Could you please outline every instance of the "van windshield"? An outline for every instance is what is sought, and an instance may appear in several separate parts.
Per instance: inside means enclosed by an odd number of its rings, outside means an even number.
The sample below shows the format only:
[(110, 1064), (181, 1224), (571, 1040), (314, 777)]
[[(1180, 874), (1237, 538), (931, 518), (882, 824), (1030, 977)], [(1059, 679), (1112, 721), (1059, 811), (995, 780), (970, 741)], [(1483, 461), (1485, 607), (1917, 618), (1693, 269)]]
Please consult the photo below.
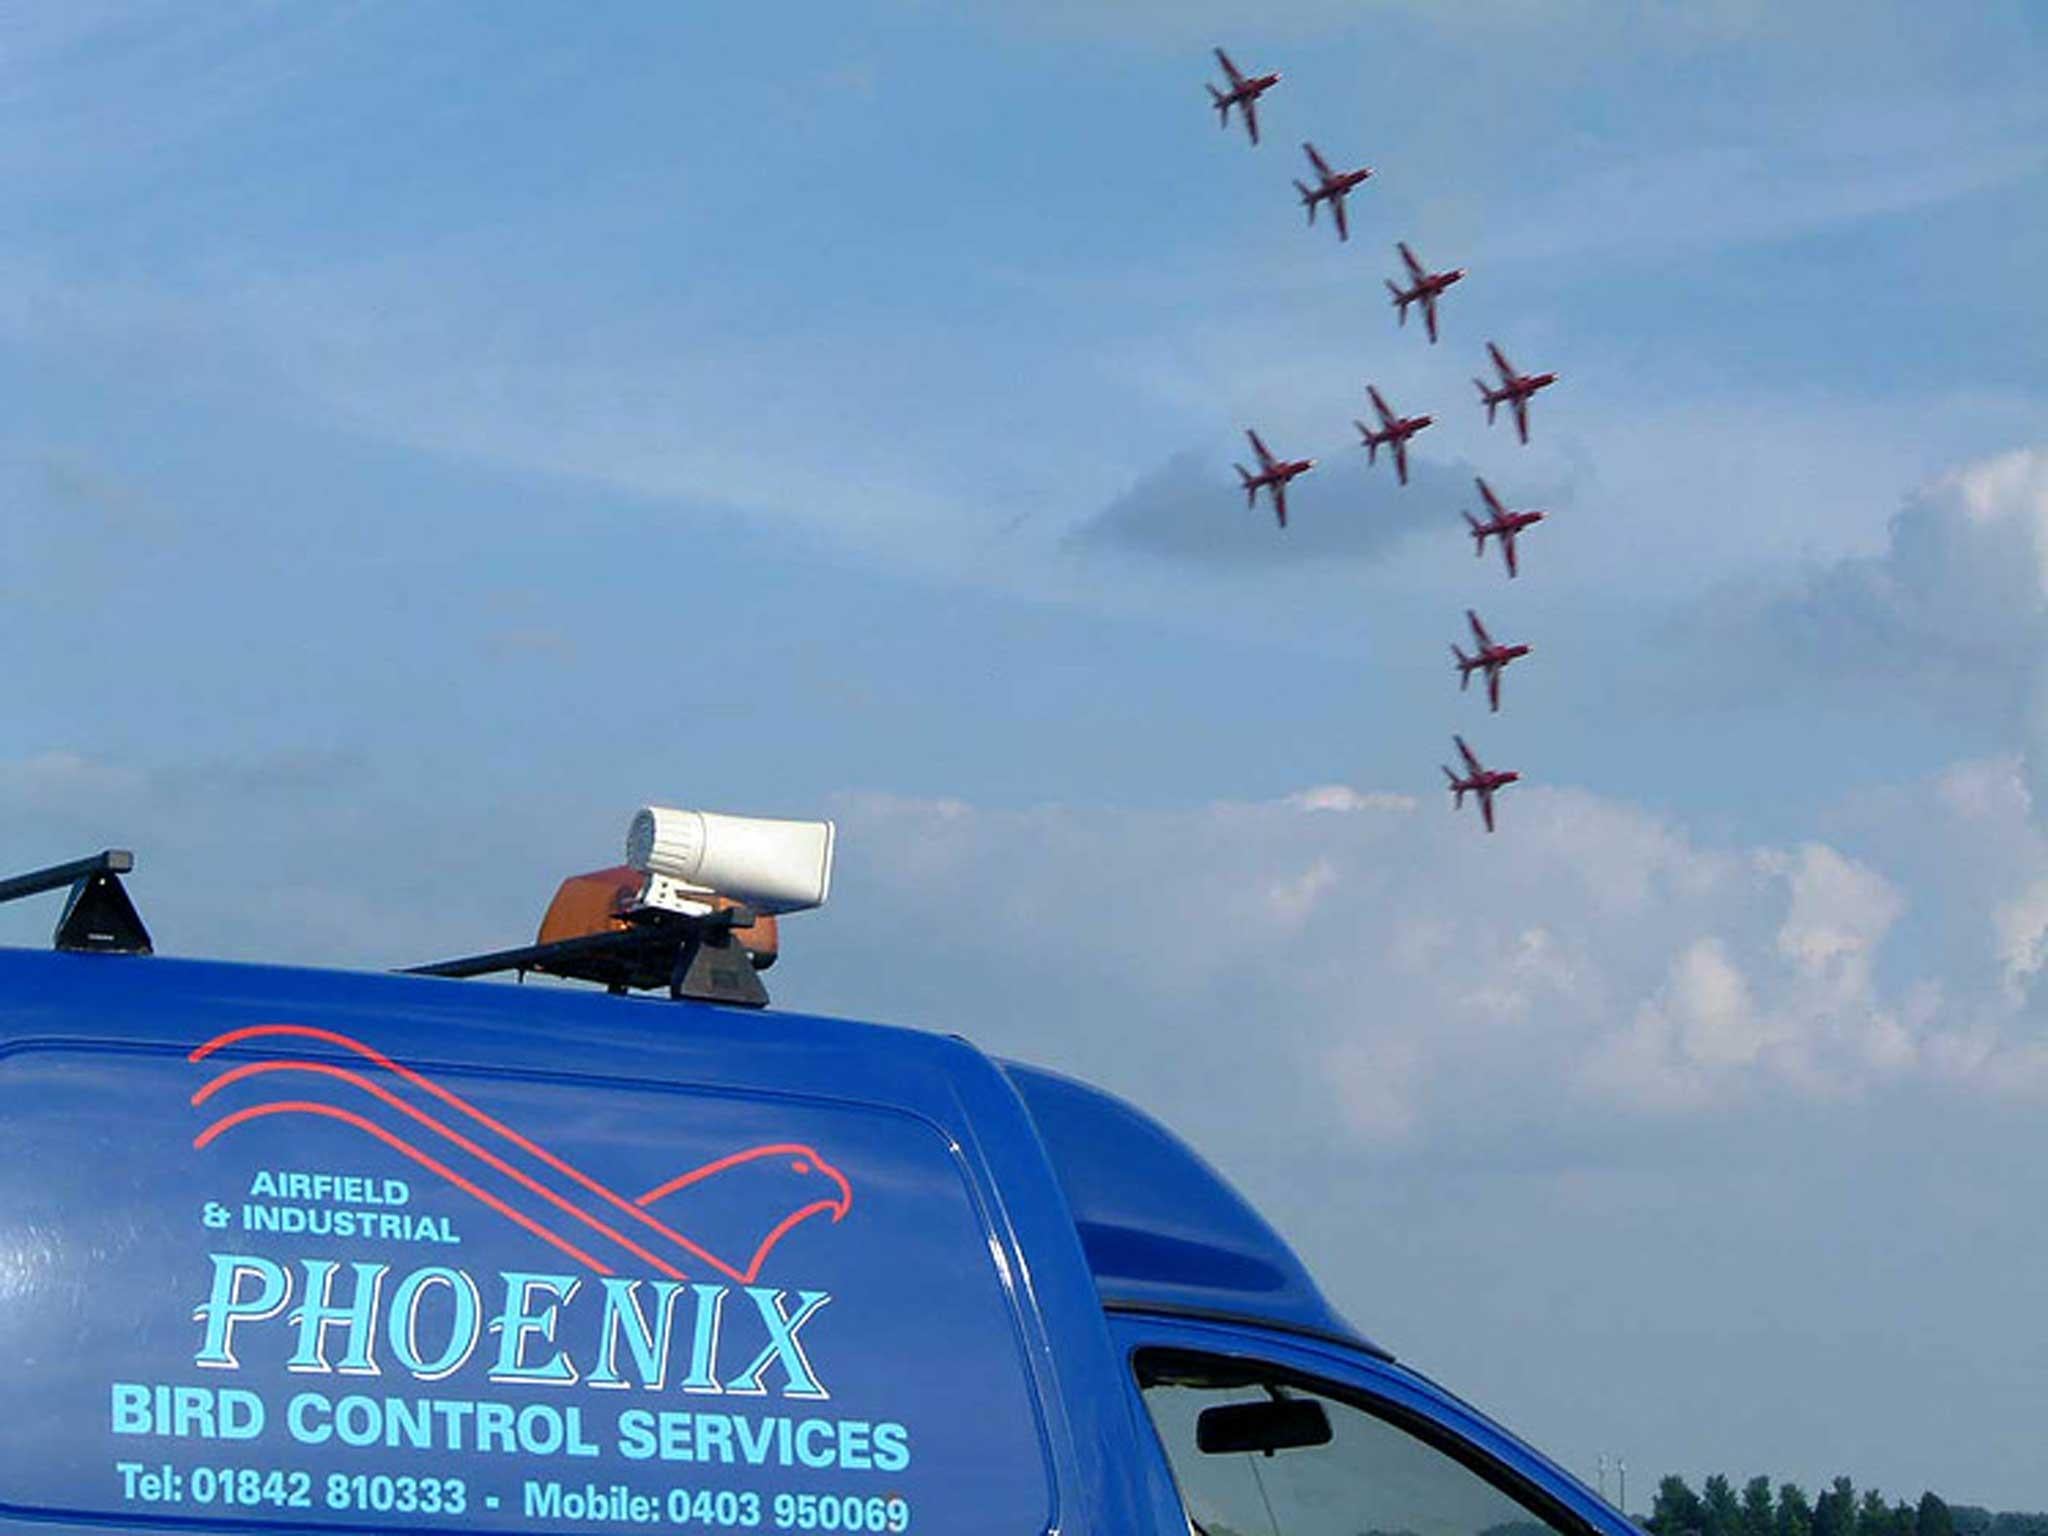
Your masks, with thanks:
[(1199, 1536), (1558, 1536), (1571, 1529), (1543, 1517), (1474, 1469), (1348, 1393), (1252, 1361), (1148, 1350), (1138, 1357), (1139, 1384), (1173, 1472), (1192, 1531)]

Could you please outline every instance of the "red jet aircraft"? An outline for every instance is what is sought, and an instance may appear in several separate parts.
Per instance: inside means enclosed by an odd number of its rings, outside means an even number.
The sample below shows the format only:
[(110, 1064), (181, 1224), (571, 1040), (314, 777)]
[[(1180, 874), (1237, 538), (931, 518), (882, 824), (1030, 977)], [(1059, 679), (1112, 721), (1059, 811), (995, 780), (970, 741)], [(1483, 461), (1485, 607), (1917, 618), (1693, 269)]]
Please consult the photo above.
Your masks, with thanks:
[(1372, 176), (1372, 167), (1365, 167), (1342, 173), (1334, 172), (1312, 144), (1304, 142), (1303, 147), (1319, 178), (1319, 185), (1313, 188), (1296, 179), (1294, 184), (1307, 210), (1308, 222), (1313, 225), (1318, 204), (1326, 201), (1330, 203), (1340, 240), (1348, 241), (1348, 231), (1345, 198), (1351, 190)]
[(1265, 488), (1269, 490), (1279, 526), (1284, 529), (1287, 524), (1285, 493), (1287, 484), (1295, 477), (1310, 470), (1314, 464), (1313, 459), (1291, 460), (1278, 460), (1271, 453), (1255, 431), (1247, 430), (1246, 434), (1259, 460), (1260, 470), (1255, 476), (1240, 464), (1235, 466), (1247, 495), (1247, 506), (1255, 506), (1258, 489)]
[(1466, 510), (1463, 514), (1475, 541), (1475, 555), (1483, 557), (1485, 540), (1491, 535), (1499, 538), (1508, 574), (1512, 578), (1518, 574), (1514, 539), (1518, 533), (1543, 520), (1546, 514), (1539, 510), (1509, 512), (1483, 479), (1475, 478), (1475, 483), (1491, 514), (1489, 520), (1483, 523)]
[(1501, 673), (1510, 662), (1530, 653), (1531, 647), (1525, 644), (1502, 645), (1493, 641), (1474, 611), (1467, 610), (1466, 615), (1477, 646), (1477, 655), (1467, 656), (1454, 642), (1451, 646), (1461, 678), (1461, 692), (1467, 690), (1472, 672), (1484, 670), (1491, 711), (1499, 711)]
[(1454, 269), (1443, 272), (1429, 272), (1419, 261), (1405, 243), (1398, 243), (1397, 249), (1405, 264), (1412, 286), (1405, 291), (1389, 279), (1386, 284), (1397, 310), (1399, 323), (1404, 326), (1408, 304), (1420, 301), (1422, 306), (1429, 340), (1433, 345), (1438, 339), (1436, 302), (1441, 294), (1465, 275), (1464, 269)]
[(1219, 126), (1227, 128), (1228, 112), (1233, 105), (1239, 106), (1252, 143), (1256, 145), (1259, 141), (1255, 104), (1259, 96), (1279, 82), (1282, 76), (1278, 73), (1248, 77), (1238, 70), (1224, 50), (1218, 47), (1213, 50), (1229, 81), (1229, 90), (1218, 90), (1213, 84), (1208, 86), (1212, 102), (1219, 114)]
[(1375, 387), (1368, 385), (1368, 393), (1381, 421), (1381, 429), (1376, 432), (1361, 421), (1353, 420), (1368, 451), (1368, 464), (1376, 462), (1377, 447), (1384, 444), (1391, 447), (1399, 481), (1404, 486), (1408, 480), (1406, 445), (1409, 438), (1432, 423), (1433, 417), (1426, 415), (1403, 418), (1393, 412)]
[(1528, 401), (1535, 393), (1557, 381), (1558, 375), (1554, 372), (1531, 375), (1519, 374), (1497, 346), (1489, 340), (1488, 351), (1501, 379), (1499, 388), (1491, 388), (1481, 380), (1474, 379), (1486, 408), (1489, 425), (1493, 422), (1497, 406), (1504, 403), (1511, 405), (1520, 440), (1525, 445), (1528, 440)]
[(1519, 780), (1520, 774), (1514, 771), (1496, 771), (1486, 769), (1461, 737), (1453, 736), (1468, 776), (1462, 779), (1447, 766), (1442, 767), (1454, 796), (1454, 809), (1462, 808), (1464, 793), (1474, 792), (1478, 797), (1486, 830), (1490, 833), (1495, 830), (1493, 796), (1496, 791)]

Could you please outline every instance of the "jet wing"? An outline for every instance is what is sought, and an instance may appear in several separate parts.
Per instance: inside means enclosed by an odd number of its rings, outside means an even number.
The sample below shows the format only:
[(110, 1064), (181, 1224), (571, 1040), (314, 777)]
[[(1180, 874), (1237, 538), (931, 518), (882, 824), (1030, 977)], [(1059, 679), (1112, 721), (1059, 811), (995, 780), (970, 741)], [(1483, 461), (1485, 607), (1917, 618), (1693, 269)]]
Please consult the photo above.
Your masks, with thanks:
[(1255, 145), (1259, 142), (1259, 136), (1256, 109), (1256, 96), (1248, 95), (1242, 99), (1241, 106), (1251, 142)]
[(1420, 295), (1424, 313), (1428, 338), (1432, 344), (1436, 343), (1438, 335), (1436, 300), (1437, 295), (1433, 292), (1426, 291)]
[(1518, 377), (1512, 365), (1495, 343), (1489, 341), (1486, 346), (1490, 356), (1504, 382), (1511, 382)]
[(1525, 445), (1528, 441), (1528, 402), (1526, 396), (1516, 395), (1511, 402), (1519, 439)]
[(1222, 48), (1217, 46), (1213, 51), (1219, 63), (1234, 86), (1242, 85), (1245, 78)]
[(1515, 530), (1511, 527), (1504, 527), (1499, 530), (1500, 541), (1508, 573), (1511, 578), (1515, 577), (1518, 573), (1515, 537)]
[(1374, 386), (1368, 385), (1368, 394), (1380, 418), (1383, 427), (1391, 427), (1396, 423), (1396, 417)]
[(1408, 465), (1406, 449), (1406, 438), (1403, 436), (1394, 438), (1392, 445), (1399, 484), (1405, 485), (1408, 481)]
[(1493, 792), (1491, 788), (1482, 788), (1477, 792), (1485, 828), (1490, 833), (1495, 830), (1495, 821), (1493, 801)]
[(1248, 429), (1246, 434), (1250, 443), (1259, 459), (1262, 470), (1272, 470), (1276, 460), (1256, 432)]
[(1318, 175), (1324, 182), (1328, 182), (1332, 176), (1330, 168), (1311, 142), (1304, 142), (1302, 147)]
[(1348, 240), (1348, 228), (1345, 198), (1340, 192), (1331, 198), (1335, 222), (1341, 240)]
[(1500, 706), (1500, 691), (1502, 670), (1498, 665), (1488, 670), (1488, 690), (1490, 709), (1496, 713)]
[(1468, 609), (1466, 613), (1470, 627), (1479, 645), (1484, 649), (1489, 649), (1493, 646), (1491, 640), (1476, 612)]
[(1475, 478), (1475, 483), (1487, 506), (1497, 519), (1506, 514), (1503, 505), (1482, 478)]
[(1469, 774), (1476, 777), (1484, 773), (1484, 768), (1461, 736), (1454, 736), (1454, 742), (1465, 763)]
[(1412, 280), (1419, 282), (1426, 278), (1427, 272), (1407, 245), (1403, 242), (1397, 244), (1397, 249), (1405, 264)]
[(1274, 482), (1271, 488), (1273, 503), (1279, 528), (1284, 530), (1287, 525), (1286, 494), (1286, 481), (1282, 479)]

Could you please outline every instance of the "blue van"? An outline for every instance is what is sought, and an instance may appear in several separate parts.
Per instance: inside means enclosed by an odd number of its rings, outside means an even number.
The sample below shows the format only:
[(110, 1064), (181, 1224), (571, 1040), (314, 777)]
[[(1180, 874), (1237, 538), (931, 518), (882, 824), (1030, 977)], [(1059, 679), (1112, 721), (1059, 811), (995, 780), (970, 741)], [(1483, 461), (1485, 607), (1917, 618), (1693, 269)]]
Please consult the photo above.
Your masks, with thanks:
[(1215, 1536), (1637, 1536), (1632, 1525), (1576, 1479), (1354, 1330), (1261, 1216), (1173, 1134), (1115, 1097), (1047, 1071), (989, 1057), (960, 1037), (708, 1002), (145, 957), (148, 942), (104, 860), (76, 884), (57, 952), (0, 949), (0, 1531), (329, 1529), (572, 1532), (1200, 1533)]

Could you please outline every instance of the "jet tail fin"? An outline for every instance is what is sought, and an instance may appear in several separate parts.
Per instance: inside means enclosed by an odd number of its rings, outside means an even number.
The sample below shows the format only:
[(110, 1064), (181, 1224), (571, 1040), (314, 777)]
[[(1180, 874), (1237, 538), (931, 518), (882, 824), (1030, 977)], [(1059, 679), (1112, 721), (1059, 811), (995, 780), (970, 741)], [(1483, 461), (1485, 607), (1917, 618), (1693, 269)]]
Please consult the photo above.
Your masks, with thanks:
[(1460, 687), (1462, 692), (1467, 690), (1469, 684), (1471, 672), (1471, 661), (1456, 644), (1452, 643), (1450, 648), (1461, 673)]
[(1293, 182), (1307, 210), (1307, 219), (1309, 224), (1313, 225), (1316, 217), (1316, 201), (1310, 189), (1298, 179)]
[(1493, 423), (1499, 400), (1481, 379), (1474, 378), (1473, 381), (1487, 410), (1487, 420), (1489, 424)]
[(1257, 488), (1257, 484), (1253, 476), (1240, 464), (1233, 465), (1240, 476), (1242, 486), (1247, 495), (1249, 505), (1255, 505)]

